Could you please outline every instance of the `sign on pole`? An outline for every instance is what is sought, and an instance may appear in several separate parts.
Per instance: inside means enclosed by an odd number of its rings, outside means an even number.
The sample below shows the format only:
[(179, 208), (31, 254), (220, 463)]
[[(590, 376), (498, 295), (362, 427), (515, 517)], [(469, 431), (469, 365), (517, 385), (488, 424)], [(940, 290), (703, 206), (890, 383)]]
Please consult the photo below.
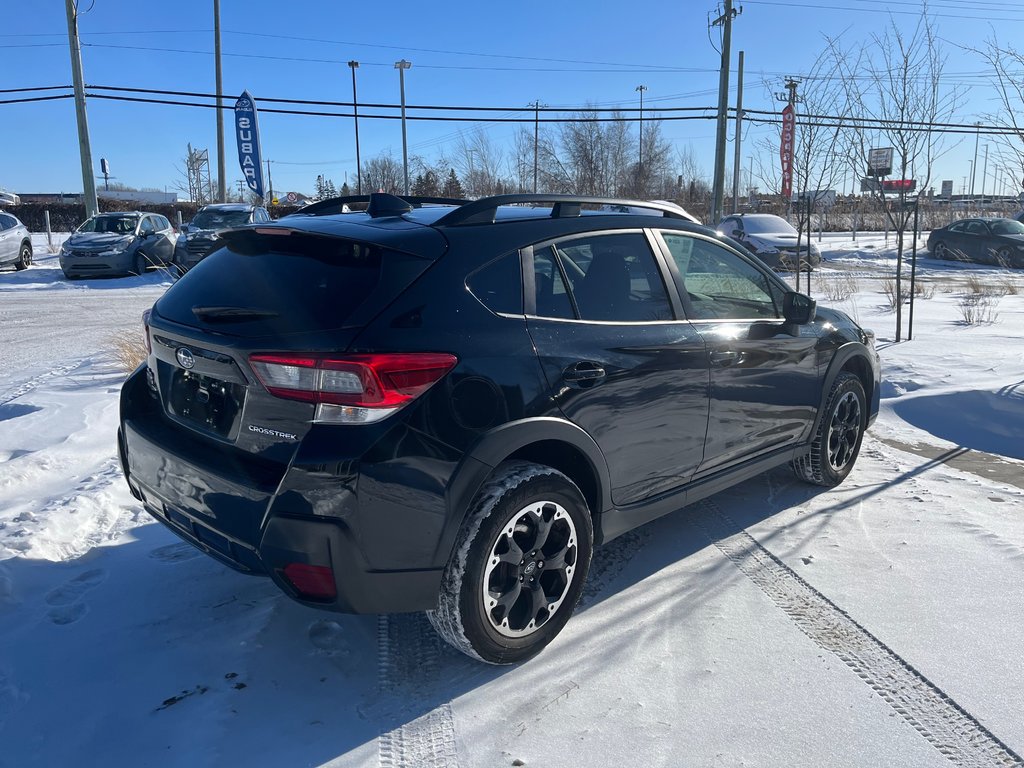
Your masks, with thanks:
[(782, 128), (780, 148), (780, 154), (782, 174), (782, 186), (781, 193), (783, 200), (789, 200), (792, 196), (792, 184), (795, 129), (795, 112), (792, 104), (788, 104), (782, 111)]
[(948, 199), (951, 199), (953, 194), (953, 180), (943, 180), (941, 184), (941, 197)]
[(878, 177), (887, 176), (892, 172), (893, 148), (885, 148), (871, 149), (868, 154), (868, 164), (867, 175), (873, 177)]
[(234, 111), (235, 115), (235, 128), (238, 150), (240, 167), (248, 187), (260, 197), (264, 195), (257, 114), (255, 102), (248, 91), (244, 91), (235, 103)]

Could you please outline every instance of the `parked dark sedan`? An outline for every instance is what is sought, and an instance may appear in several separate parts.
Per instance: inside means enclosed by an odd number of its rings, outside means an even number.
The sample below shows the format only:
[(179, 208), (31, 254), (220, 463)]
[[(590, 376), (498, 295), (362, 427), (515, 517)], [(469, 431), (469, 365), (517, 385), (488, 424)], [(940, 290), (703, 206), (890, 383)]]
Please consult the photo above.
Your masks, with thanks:
[(175, 263), (185, 270), (190, 269), (210, 253), (221, 245), (216, 234), (219, 230), (251, 224), (265, 223), (271, 221), (268, 211), (263, 207), (240, 203), (207, 205), (200, 210), (189, 224), (183, 228), (175, 249)]
[(961, 260), (1001, 266), (1024, 267), (1024, 224), (1013, 219), (989, 217), (959, 220), (945, 227), (933, 230), (928, 237), (927, 248), (936, 258)]

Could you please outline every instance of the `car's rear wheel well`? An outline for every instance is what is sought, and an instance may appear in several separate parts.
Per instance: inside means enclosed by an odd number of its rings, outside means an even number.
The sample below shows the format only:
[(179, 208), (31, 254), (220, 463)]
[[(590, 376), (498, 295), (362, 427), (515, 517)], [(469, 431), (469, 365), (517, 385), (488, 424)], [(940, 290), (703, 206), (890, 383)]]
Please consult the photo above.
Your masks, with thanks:
[(571, 479), (580, 489), (595, 520), (595, 527), (597, 527), (596, 516), (601, 509), (599, 484), (595, 470), (584, 454), (570, 444), (554, 440), (537, 441), (522, 447), (507, 458), (528, 461), (548, 466), (558, 470)]

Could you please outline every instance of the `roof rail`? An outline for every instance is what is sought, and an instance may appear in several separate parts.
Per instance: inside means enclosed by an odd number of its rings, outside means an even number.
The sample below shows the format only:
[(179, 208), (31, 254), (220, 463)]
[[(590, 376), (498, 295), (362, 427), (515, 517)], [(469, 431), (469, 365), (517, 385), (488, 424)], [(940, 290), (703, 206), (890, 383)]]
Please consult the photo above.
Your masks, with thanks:
[[(313, 203), (287, 215), (302, 215), (315, 216), (339, 214), (348, 212), (346, 206), (361, 206), (356, 210), (368, 210), (374, 198), (392, 198), (391, 204), (383, 206), (383, 210), (390, 210), (391, 212), (377, 215), (396, 215), (424, 205), (451, 205), (460, 206), (466, 204), (469, 200), (458, 198), (453, 198), (418, 196), (396, 196), (383, 193), (374, 193), (367, 195), (354, 195), (331, 198)], [(398, 205), (394, 204), (395, 199), (404, 201), (405, 205), (403, 211), (397, 211)], [(379, 202), (376, 210), (382, 210)]]
[(439, 227), (491, 223), (495, 222), (497, 210), (500, 206), (519, 204), (541, 204), (546, 203), (552, 205), (551, 218), (576, 217), (580, 216), (583, 205), (606, 205), (648, 209), (661, 212), (664, 217), (680, 219), (699, 224), (701, 222), (681, 208), (668, 204), (618, 198), (556, 194), (507, 194), (482, 198), (463, 205), (440, 219), (433, 225)]

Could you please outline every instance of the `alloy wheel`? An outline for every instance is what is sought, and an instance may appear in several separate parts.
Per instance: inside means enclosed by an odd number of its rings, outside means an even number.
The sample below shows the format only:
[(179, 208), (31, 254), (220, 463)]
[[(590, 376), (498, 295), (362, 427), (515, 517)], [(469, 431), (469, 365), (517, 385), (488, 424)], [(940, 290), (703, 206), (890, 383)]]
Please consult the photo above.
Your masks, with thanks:
[(530, 504), (512, 516), (491, 545), (487, 565), (484, 572), (482, 596), (484, 613), (491, 627), (501, 635), (514, 638), (527, 636), (541, 628), (558, 610), (570, 589), (576, 567), (578, 535), (574, 524), (565, 508), (553, 501), (539, 501)]
[(852, 392), (847, 392), (836, 404), (831, 416), (828, 434), (828, 460), (833, 470), (838, 471), (844, 469), (854, 456), (860, 435), (862, 419), (860, 399)]

